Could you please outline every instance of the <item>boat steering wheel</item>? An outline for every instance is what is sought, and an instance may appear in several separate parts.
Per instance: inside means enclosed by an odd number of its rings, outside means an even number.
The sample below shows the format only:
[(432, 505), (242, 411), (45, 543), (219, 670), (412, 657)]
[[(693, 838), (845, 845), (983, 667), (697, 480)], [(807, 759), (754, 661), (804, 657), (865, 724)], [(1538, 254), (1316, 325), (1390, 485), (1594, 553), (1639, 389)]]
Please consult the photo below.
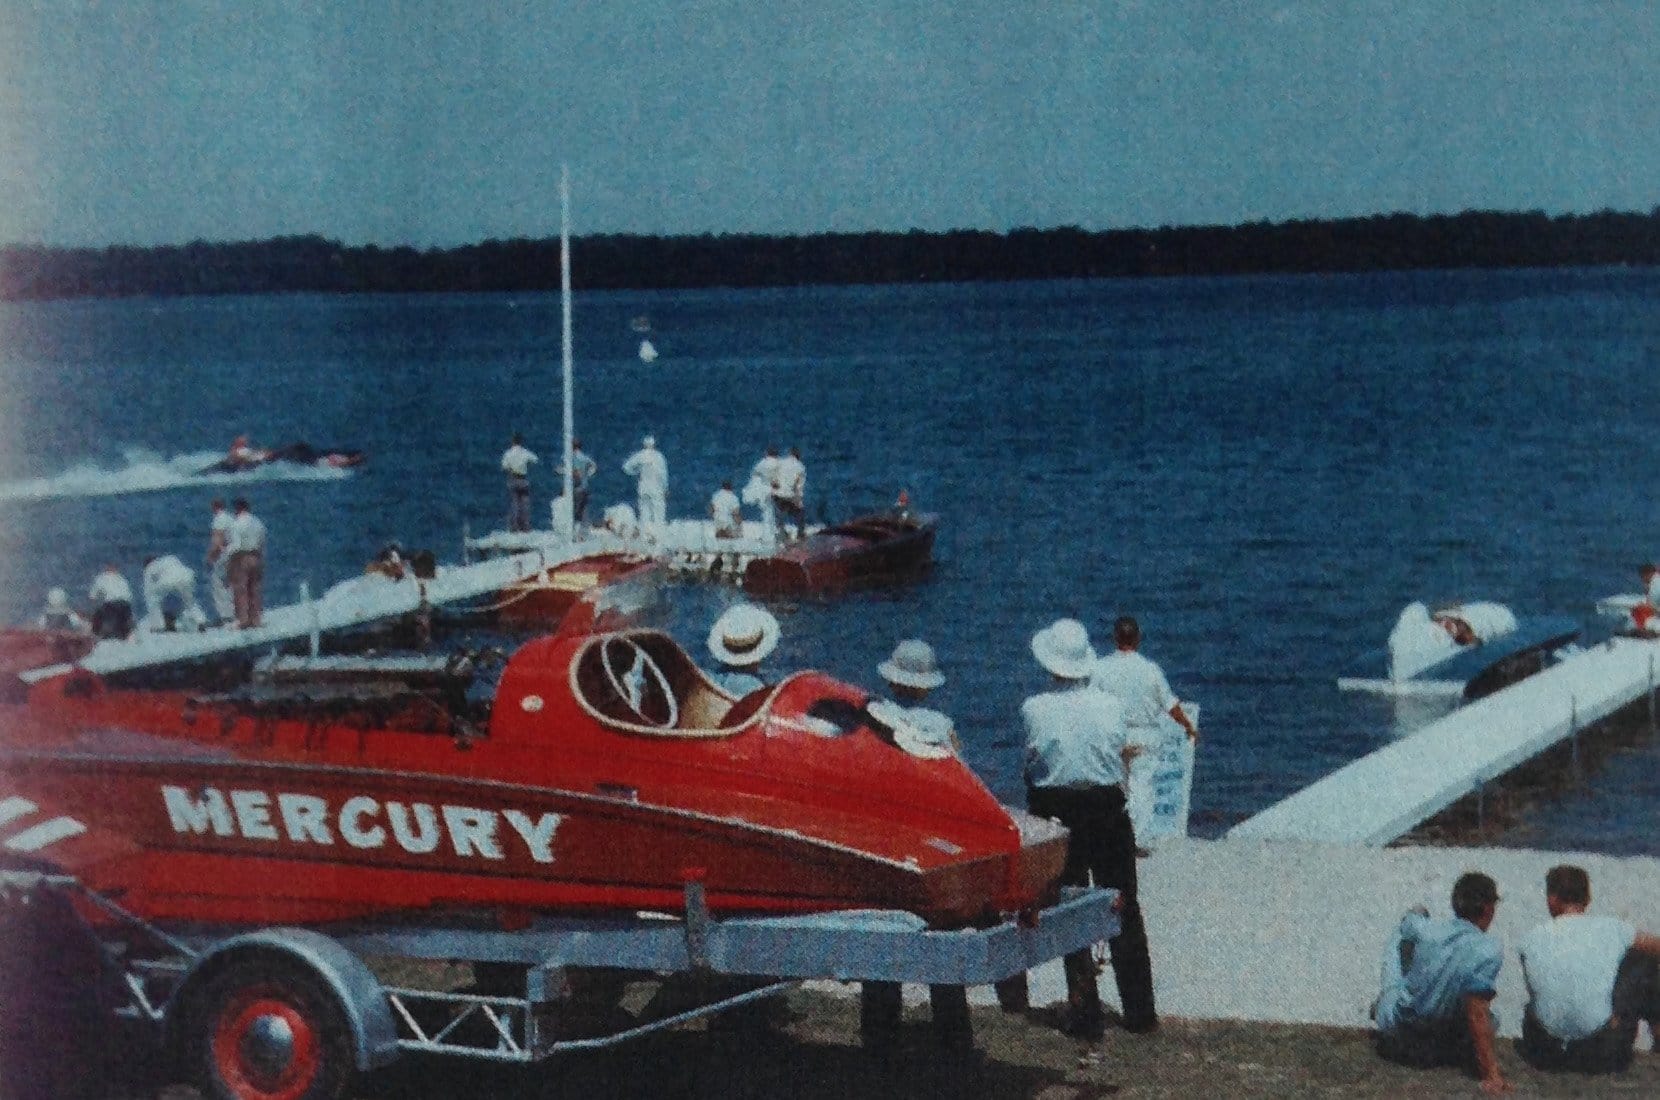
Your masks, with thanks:
[[(602, 668), (613, 692), (629, 713), (644, 725), (661, 729), (673, 729), (679, 720), (678, 703), (667, 677), (655, 659), (632, 638), (616, 637), (606, 640), (601, 647)], [(652, 688), (662, 696), (662, 707), (653, 706)], [(661, 709), (661, 714), (647, 713)]]

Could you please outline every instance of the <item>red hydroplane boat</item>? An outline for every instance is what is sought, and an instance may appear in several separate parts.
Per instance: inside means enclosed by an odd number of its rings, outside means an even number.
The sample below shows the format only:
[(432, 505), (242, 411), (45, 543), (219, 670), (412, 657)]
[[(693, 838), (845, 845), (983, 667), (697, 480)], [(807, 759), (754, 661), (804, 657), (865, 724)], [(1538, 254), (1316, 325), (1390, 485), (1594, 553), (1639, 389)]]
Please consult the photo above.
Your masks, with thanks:
[(147, 918), (240, 923), (315, 923), (439, 908), (492, 911), (505, 922), (543, 911), (681, 910), (686, 882), (699, 879), (715, 912), (807, 912), (857, 907), (911, 910), (939, 928), (975, 925), (1054, 900), (1065, 853), (1065, 830), (1001, 805), (956, 755), (928, 750), (872, 715), (864, 691), (807, 671), (737, 699), (718, 689), (671, 638), (652, 630), (538, 638), (507, 660), (490, 700), (473, 699), (475, 670), (466, 659), (381, 675), (360, 659), (312, 659), (311, 676), (292, 683), (277, 675), (219, 687), (128, 688), (79, 668), (30, 684), (0, 669), (0, 820), (56, 820), (28, 850)]
[(629, 624), (638, 613), (658, 602), (664, 577), (662, 565), (652, 559), (624, 553), (602, 553), (546, 568), (503, 589), (492, 607), (495, 619), (505, 625), (542, 627), (556, 633), (611, 630)]
[(933, 513), (916, 514), (897, 509), (866, 515), (824, 528), (765, 557), (758, 557), (749, 562), (741, 579), (745, 589), (763, 595), (803, 595), (897, 581), (921, 575), (930, 567), (938, 517)]

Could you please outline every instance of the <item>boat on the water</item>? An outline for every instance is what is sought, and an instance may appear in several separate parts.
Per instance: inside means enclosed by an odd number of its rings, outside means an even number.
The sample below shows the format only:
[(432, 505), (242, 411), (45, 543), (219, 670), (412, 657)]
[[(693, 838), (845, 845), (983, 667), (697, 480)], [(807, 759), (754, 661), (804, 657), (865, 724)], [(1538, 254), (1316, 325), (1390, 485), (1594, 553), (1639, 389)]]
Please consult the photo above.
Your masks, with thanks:
[(241, 472), (277, 463), (325, 468), (346, 469), (362, 465), (367, 459), (366, 452), (357, 449), (316, 447), (304, 442), (298, 441), (266, 450), (260, 450), (243, 447), (234, 448), (223, 458), (202, 468), (200, 474)]
[(264, 673), (226, 683), (223, 666), (194, 683), (172, 676), (151, 687), (77, 667), (31, 683), (0, 667), (0, 815), (58, 815), (31, 852), (146, 919), (298, 925), (444, 909), (484, 913), (509, 923), (549, 911), (681, 911), (687, 882), (700, 882), (715, 913), (801, 913), (855, 908), (908, 909), (936, 927), (973, 926), (1055, 900), (1066, 851), (1065, 829), (1002, 805), (955, 754), (919, 753), (875, 715), (863, 690), (808, 671), (736, 698), (719, 688), (667, 634), (633, 631), (536, 638), (507, 659), (491, 689), (476, 658), (289, 658), (263, 665)]
[(1424, 603), (1415, 602), (1404, 608), (1390, 635), (1387, 647), (1363, 654), (1338, 678), (1338, 689), (1404, 696), (1432, 696), (1477, 700), (1542, 669), (1554, 655), (1573, 643), (1582, 633), (1581, 623), (1568, 616), (1517, 617), (1506, 607), (1487, 600), (1447, 605), (1432, 612)]
[(742, 587), (759, 595), (805, 595), (907, 580), (923, 575), (931, 566), (938, 516), (931, 513), (916, 514), (897, 509), (860, 516), (842, 523), (823, 527), (795, 541), (781, 545), (774, 553), (750, 559), (742, 574)]

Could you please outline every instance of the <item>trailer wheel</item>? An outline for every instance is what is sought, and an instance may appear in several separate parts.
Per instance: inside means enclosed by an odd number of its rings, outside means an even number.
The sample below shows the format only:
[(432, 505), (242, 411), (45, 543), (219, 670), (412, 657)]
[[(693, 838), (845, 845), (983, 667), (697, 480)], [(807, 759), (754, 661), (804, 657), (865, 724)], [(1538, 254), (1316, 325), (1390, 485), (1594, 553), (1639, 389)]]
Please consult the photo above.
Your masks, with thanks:
[(250, 958), (233, 963), (199, 990), (185, 1036), (188, 1065), (205, 1094), (218, 1100), (338, 1100), (345, 1092), (353, 1071), (350, 1031), (337, 1001), (316, 977), (298, 965), (269, 959)]

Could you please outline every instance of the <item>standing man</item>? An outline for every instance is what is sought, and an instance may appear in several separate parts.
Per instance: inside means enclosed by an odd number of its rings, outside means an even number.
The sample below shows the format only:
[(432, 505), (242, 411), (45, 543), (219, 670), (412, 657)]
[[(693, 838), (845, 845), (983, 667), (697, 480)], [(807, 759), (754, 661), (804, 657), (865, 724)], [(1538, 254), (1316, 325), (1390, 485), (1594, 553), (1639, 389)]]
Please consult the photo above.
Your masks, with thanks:
[(1600, 1072), (1621, 1071), (1630, 1064), (1639, 1019), (1648, 1019), (1652, 1030), (1660, 1020), (1660, 938), (1618, 918), (1587, 913), (1591, 898), (1588, 874), (1581, 867), (1560, 864), (1548, 870), (1545, 881), (1546, 903), (1551, 920), (1532, 929), (1517, 947), (1530, 999), (1524, 1014), (1520, 1049), (1524, 1057), (1538, 1068)]
[(768, 447), (762, 459), (757, 462), (752, 469), (749, 481), (742, 495), (745, 502), (756, 505), (760, 511), (763, 536), (768, 539), (776, 539), (778, 522), (775, 499), (778, 471), (780, 460), (775, 447)]
[(781, 527), (786, 520), (794, 520), (796, 538), (805, 536), (805, 514), (804, 505), (806, 472), (797, 447), (791, 447), (788, 455), (778, 460), (774, 481), (775, 488), (773, 504)]
[(571, 488), (573, 500), (572, 517), (573, 524), (580, 524), (584, 522), (586, 509), (589, 499), (589, 488), (592, 477), (597, 473), (597, 463), (583, 451), (581, 439), (573, 439), (571, 458)]
[(88, 592), (92, 606), (91, 625), (93, 633), (100, 638), (124, 639), (132, 632), (134, 621), (132, 604), (133, 594), (130, 586), (113, 563), (108, 563), (96, 577)]
[(662, 538), (666, 524), (666, 495), (668, 484), (668, 471), (665, 457), (656, 449), (654, 436), (646, 435), (643, 440), (642, 448), (625, 460), (622, 468), (624, 473), (637, 478), (638, 516), (642, 532), (649, 538)]
[(1473, 1054), (1484, 1092), (1493, 1095), (1510, 1091), (1496, 1060), (1496, 1024), (1490, 1008), (1503, 958), (1503, 946), (1489, 931), (1499, 899), (1496, 883), (1486, 874), (1471, 871), (1458, 878), (1451, 895), (1452, 919), (1432, 919), (1421, 905), (1406, 913), (1385, 949), (1381, 973), (1381, 990), (1374, 1007), (1379, 1053), (1390, 1060), (1420, 1067), (1465, 1064)]
[(1141, 634), (1137, 619), (1123, 615), (1114, 624), (1115, 651), (1096, 662), (1092, 685), (1116, 697), (1121, 703), (1130, 743), (1142, 750), (1131, 765), (1127, 785), (1130, 816), (1138, 838), (1149, 837), (1153, 809), (1147, 796), (1150, 787), (1140, 769), (1153, 768), (1158, 755), (1153, 751), (1167, 734), (1161, 719), (1167, 715), (1184, 729), (1189, 739), (1196, 742), (1199, 732), (1173, 693), (1161, 668), (1138, 652)]
[(228, 562), (226, 550), (228, 534), (233, 518), (231, 512), (227, 510), (222, 499), (214, 498), (211, 503), (212, 515), (209, 541), (204, 563), (209, 567), (209, 588), (211, 598), (219, 624), (223, 625), (234, 619), (235, 605), (226, 577)]
[[(1115, 697), (1089, 686), (1097, 660), (1085, 627), (1074, 619), (1062, 619), (1034, 635), (1030, 646), (1035, 659), (1054, 679), (1053, 689), (1028, 698), (1020, 709), (1026, 732), (1025, 769), (1028, 806), (1033, 815), (1053, 818), (1071, 831), (1062, 882), (1085, 886), (1092, 874), (1096, 885), (1120, 891), (1120, 932), (1108, 943), (1127, 1030), (1141, 1034), (1158, 1028), (1148, 942), (1137, 896), (1135, 841), (1125, 802), (1126, 764), (1137, 750), (1128, 742), (1122, 707)], [(1067, 956), (1064, 961), (1070, 1013), (1067, 1030), (1085, 1038), (1097, 1038), (1105, 1028), (1093, 957), (1088, 949)]]
[(227, 580), (232, 592), (236, 618), (239, 628), (253, 628), (261, 625), (263, 612), (262, 597), (266, 527), (253, 513), (246, 498), (237, 498), (234, 503), (234, 516), (227, 535)]
[(500, 467), (507, 476), (507, 485), (509, 493), (509, 530), (516, 532), (526, 532), (530, 530), (530, 488), (528, 478), (529, 465), (538, 461), (538, 456), (523, 446), (521, 434), (515, 432), (511, 438), (511, 445), (503, 454), (500, 461)]

